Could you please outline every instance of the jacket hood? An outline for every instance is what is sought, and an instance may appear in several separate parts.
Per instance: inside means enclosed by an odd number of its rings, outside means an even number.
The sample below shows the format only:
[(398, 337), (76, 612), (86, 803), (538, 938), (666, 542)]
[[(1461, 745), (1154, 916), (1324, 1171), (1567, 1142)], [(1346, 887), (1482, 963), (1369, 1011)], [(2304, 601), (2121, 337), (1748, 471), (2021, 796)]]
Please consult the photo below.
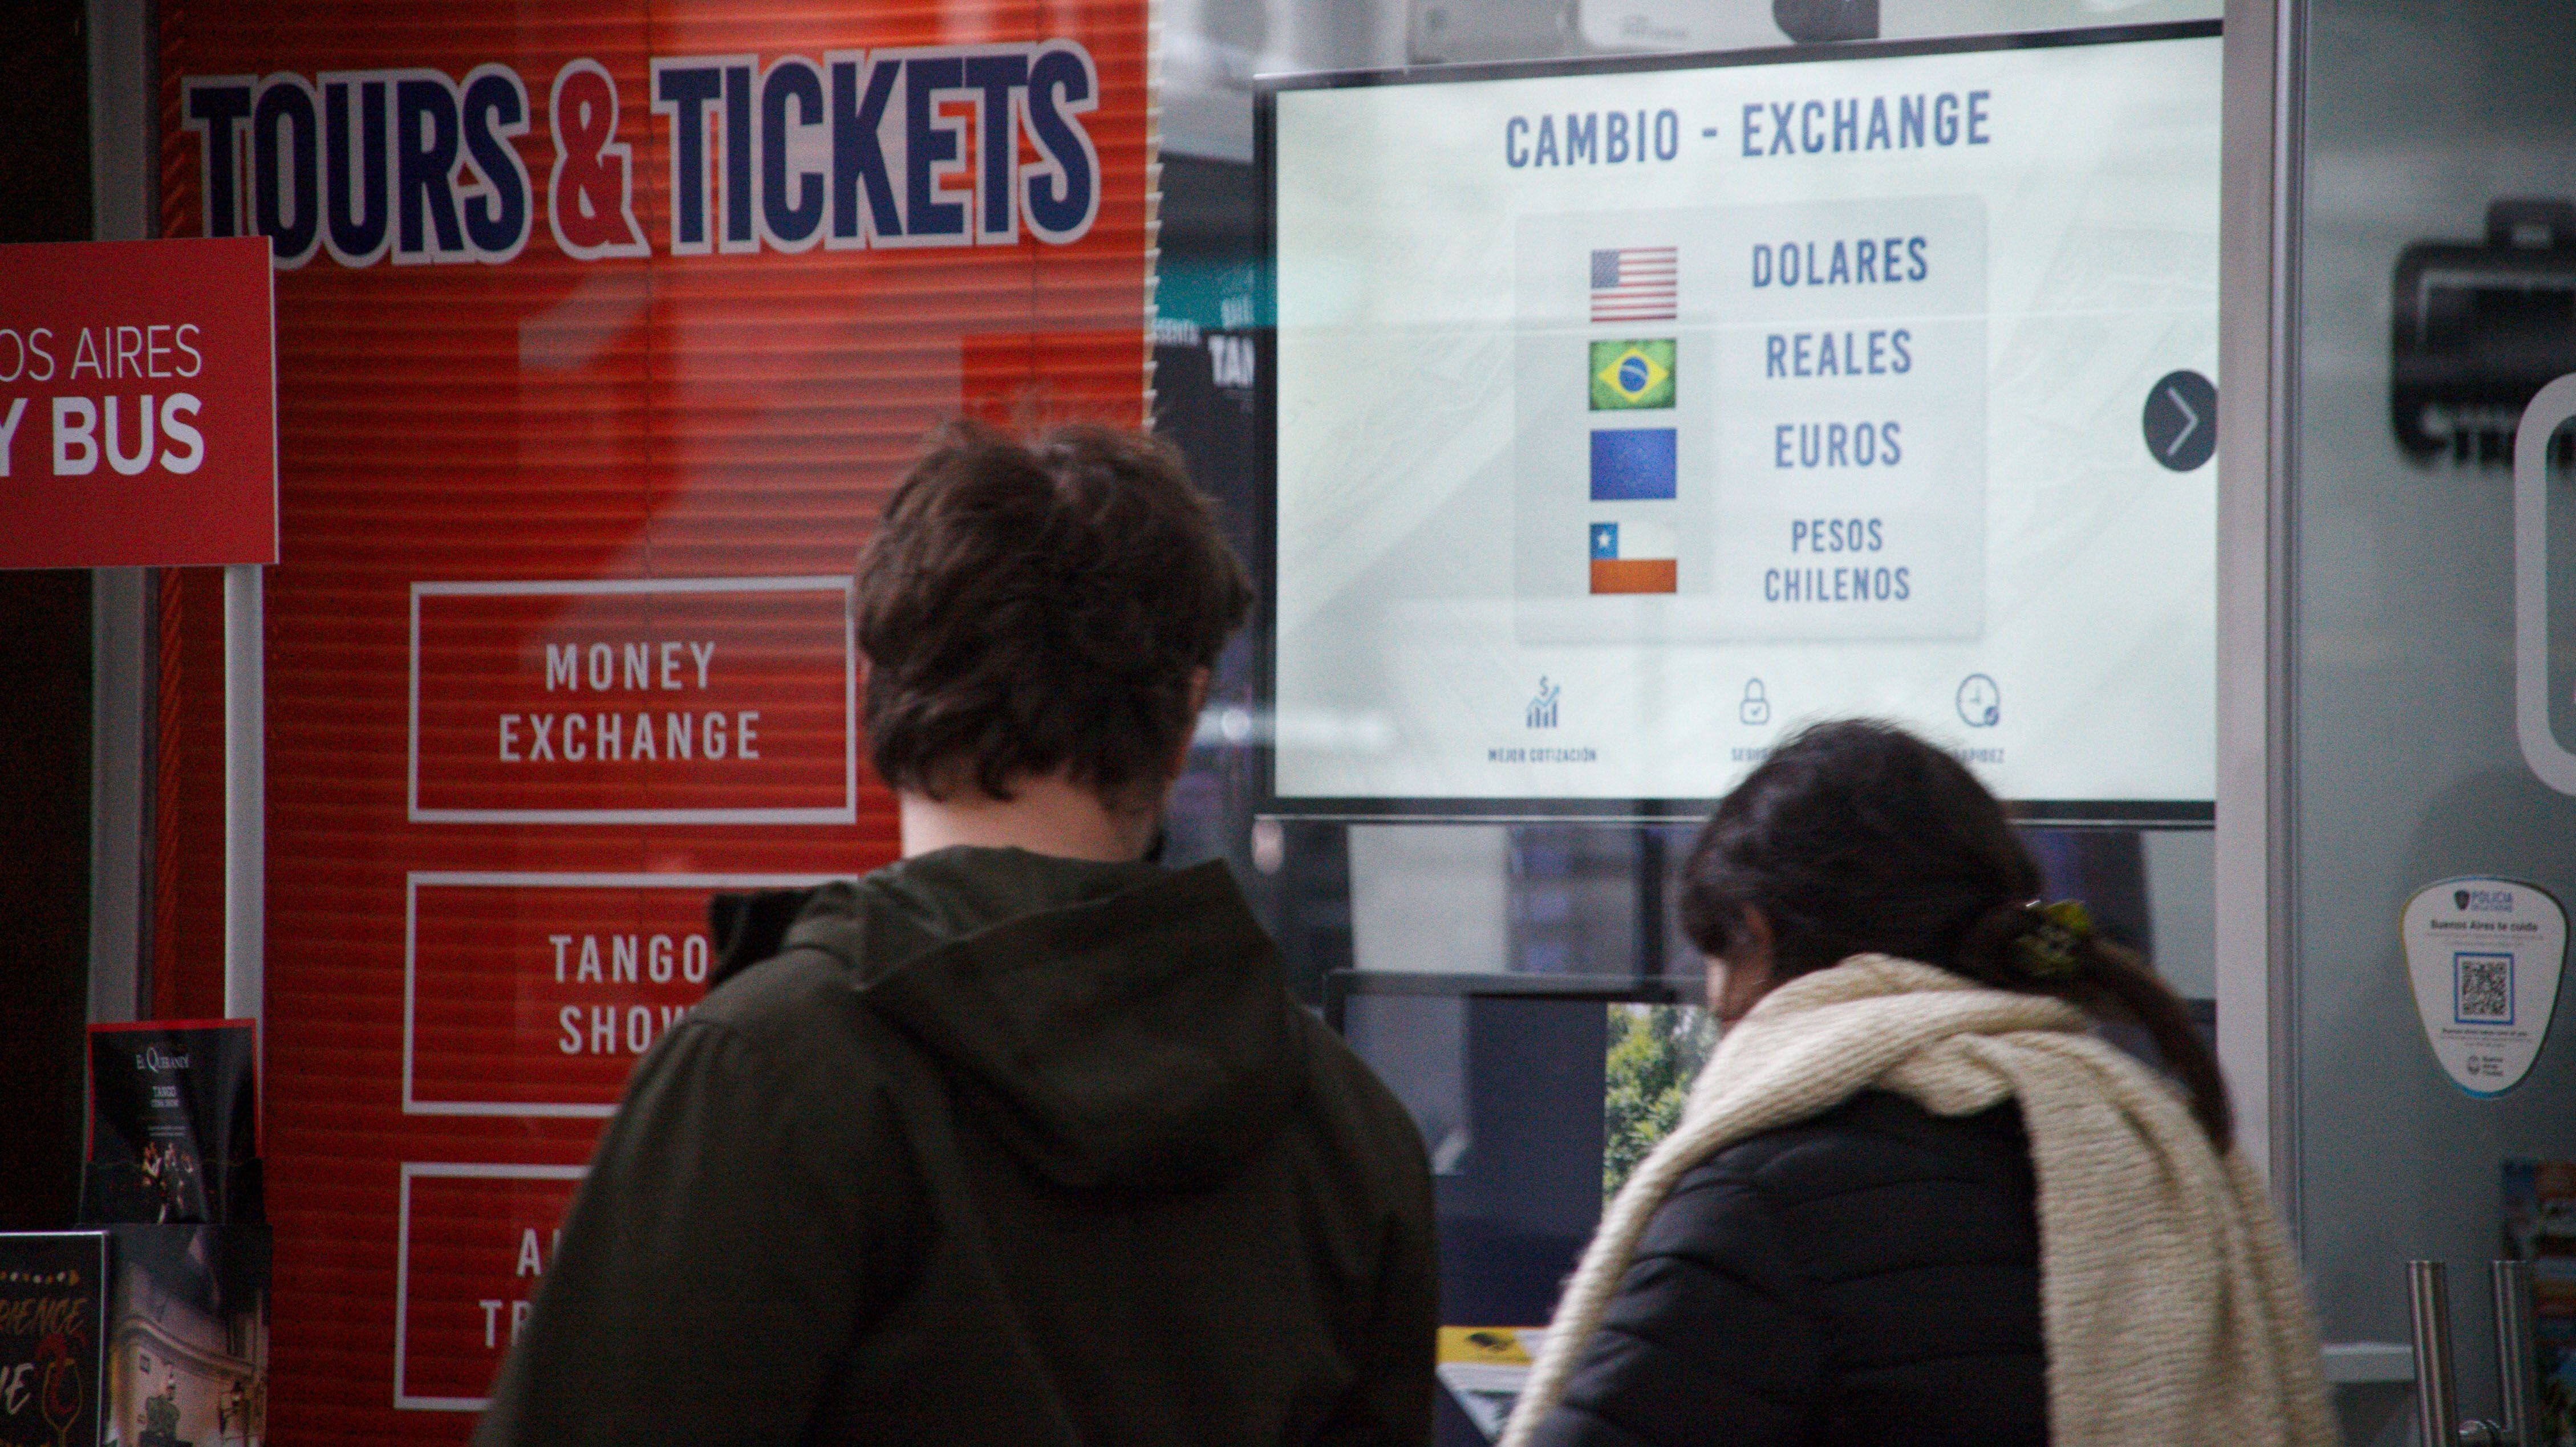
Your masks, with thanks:
[(965, 1107), (1038, 1173), (1066, 1187), (1172, 1189), (1215, 1180), (1267, 1140), (1294, 1107), (1302, 1077), (1293, 1014), (1272, 947), (1220, 861), (1182, 870), (1064, 860), (1015, 850), (958, 847), (914, 858), (809, 895), (783, 943), (831, 952), (853, 970), (866, 1003), (950, 1069)]

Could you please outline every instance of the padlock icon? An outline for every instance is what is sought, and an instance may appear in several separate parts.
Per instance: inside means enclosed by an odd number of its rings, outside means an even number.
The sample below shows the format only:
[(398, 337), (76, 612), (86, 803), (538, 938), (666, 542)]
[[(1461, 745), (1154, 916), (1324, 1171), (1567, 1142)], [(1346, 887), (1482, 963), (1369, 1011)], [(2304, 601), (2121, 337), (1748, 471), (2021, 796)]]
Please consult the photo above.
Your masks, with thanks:
[(1766, 695), (1763, 682), (1758, 678), (1748, 679), (1738, 713), (1741, 723), (1748, 726), (1766, 725), (1771, 719), (1771, 707)]

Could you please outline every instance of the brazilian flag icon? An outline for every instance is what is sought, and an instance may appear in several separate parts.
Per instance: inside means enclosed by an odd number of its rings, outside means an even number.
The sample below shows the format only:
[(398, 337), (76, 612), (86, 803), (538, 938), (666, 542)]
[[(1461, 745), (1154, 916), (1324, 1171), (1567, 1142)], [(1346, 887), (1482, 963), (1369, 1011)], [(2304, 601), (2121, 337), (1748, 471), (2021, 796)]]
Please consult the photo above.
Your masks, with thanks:
[(1590, 409), (1595, 411), (1651, 409), (1668, 409), (1674, 407), (1676, 344), (1672, 339), (1595, 341), (1590, 344)]

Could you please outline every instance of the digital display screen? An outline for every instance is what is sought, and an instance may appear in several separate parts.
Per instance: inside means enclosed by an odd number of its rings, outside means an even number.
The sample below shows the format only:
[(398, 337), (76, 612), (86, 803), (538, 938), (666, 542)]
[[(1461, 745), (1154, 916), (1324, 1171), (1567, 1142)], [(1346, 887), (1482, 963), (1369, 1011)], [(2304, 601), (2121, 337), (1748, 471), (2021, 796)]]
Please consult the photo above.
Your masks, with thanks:
[(1715, 799), (1801, 723), (1856, 714), (1898, 721), (1959, 752), (1997, 792), (2043, 817), (2207, 818), (2213, 783), (2220, 38), (2205, 23), (1993, 41), (1890, 44), (1477, 72), (1295, 78), (1264, 97), (1277, 287), (1275, 628), (1269, 656), (1272, 794), (1282, 810), (1634, 812), (1639, 802)]

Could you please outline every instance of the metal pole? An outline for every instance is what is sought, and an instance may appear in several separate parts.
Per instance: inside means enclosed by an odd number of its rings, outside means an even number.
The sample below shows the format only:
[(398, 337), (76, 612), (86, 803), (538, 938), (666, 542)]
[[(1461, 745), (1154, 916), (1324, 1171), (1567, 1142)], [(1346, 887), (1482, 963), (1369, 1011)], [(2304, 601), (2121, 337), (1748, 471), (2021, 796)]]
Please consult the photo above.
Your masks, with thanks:
[(2417, 1392), (2415, 1400), (2420, 1442), (2426, 1447), (2449, 1447), (2456, 1441), (2459, 1424), (2447, 1297), (2446, 1267), (2439, 1261), (2417, 1260), (2407, 1262), (2407, 1279)]
[(157, 235), (158, 101), (151, 7), (128, 0), (87, 0), (84, 13), (89, 71), (93, 240), (140, 240)]
[(2536, 1379), (2536, 1315), (2533, 1268), (2529, 1261), (2497, 1260), (2491, 1262), (2502, 1424), (2509, 1441), (2517, 1447), (2537, 1447), (2535, 1435), (2540, 1421), (2538, 1383)]
[(92, 675), (91, 875), (88, 1018), (91, 1023), (131, 1021), (151, 1014), (148, 968), (151, 917), (152, 799), (158, 620), (152, 571), (144, 568), (91, 569)]
[[(149, 977), (151, 828), (158, 627), (151, 570), (140, 568), (92, 569), (93, 692), (89, 1021), (130, 1021), (150, 1013)], [(140, 240), (154, 235), (157, 206), (156, 90), (149, 7), (129, 0), (86, 0), (93, 240)]]
[(225, 922), (224, 945), (225, 1012), (228, 1017), (257, 1019), (262, 1015), (265, 893), (264, 676), (263, 572), (259, 565), (230, 565), (225, 570), (224, 614), (225, 852)]

